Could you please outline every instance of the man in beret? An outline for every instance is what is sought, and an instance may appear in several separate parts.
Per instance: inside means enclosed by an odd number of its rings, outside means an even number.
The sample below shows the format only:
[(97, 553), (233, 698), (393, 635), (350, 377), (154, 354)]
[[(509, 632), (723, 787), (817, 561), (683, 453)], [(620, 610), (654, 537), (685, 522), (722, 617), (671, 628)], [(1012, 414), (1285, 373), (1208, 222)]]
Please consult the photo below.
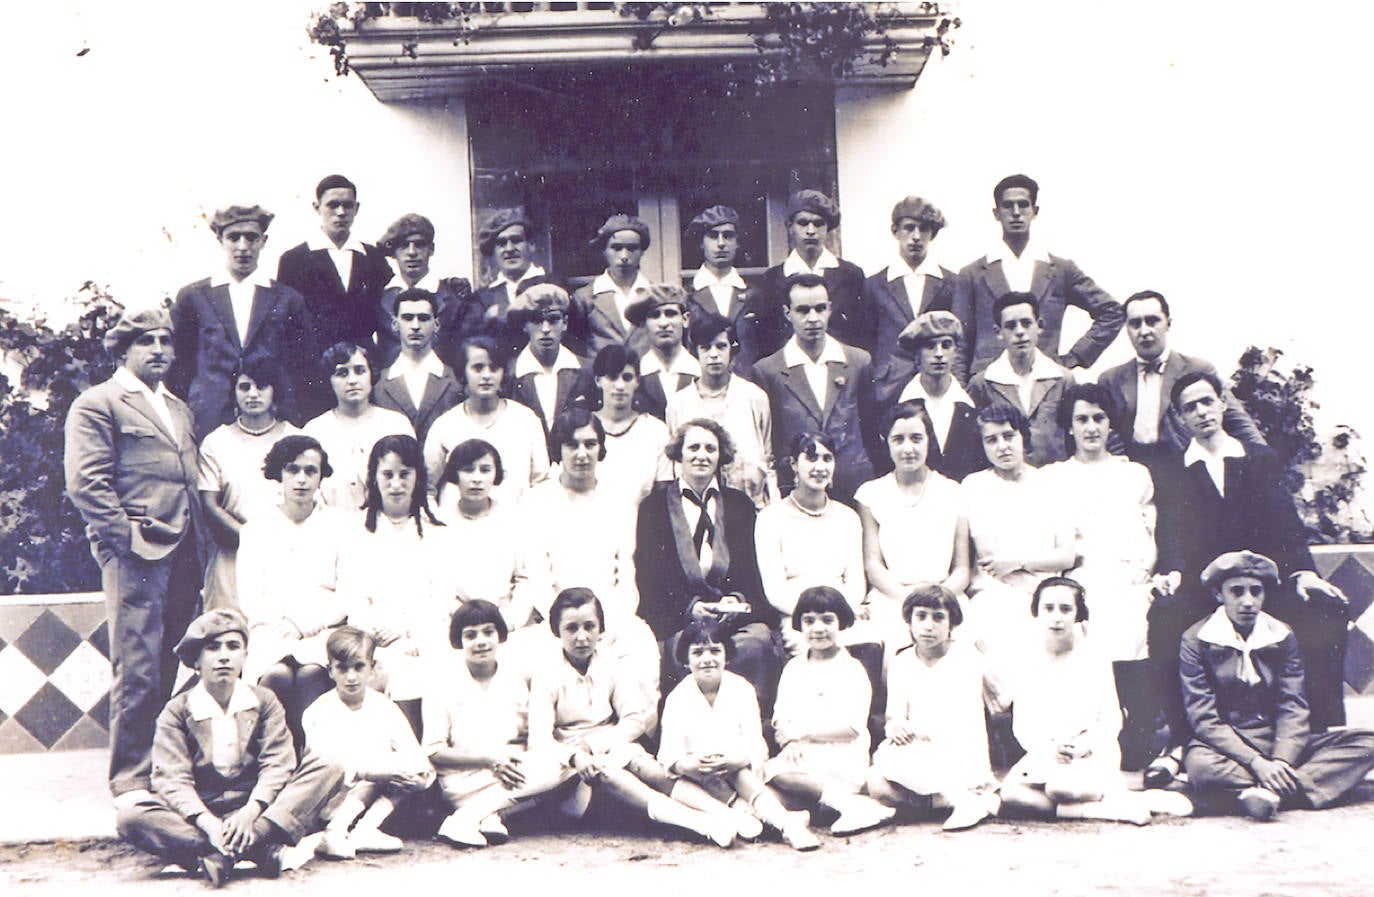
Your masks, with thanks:
[(534, 261), (537, 248), (534, 241), (534, 225), (521, 209), (501, 209), (492, 214), (478, 230), (478, 249), (495, 273), (495, 279), (476, 293), (482, 309), (482, 330), (501, 342), (512, 358), (525, 346), (525, 335), (523, 327), (509, 319), (509, 311), (521, 290), (542, 282), (556, 282), (545, 269)]
[(1184, 633), (1178, 652), (1183, 695), (1193, 734), (1183, 760), (1191, 788), (1201, 796), (1218, 795), (1251, 818), (1269, 822), (1283, 806), (1322, 810), (1360, 783), (1374, 766), (1374, 732), (1355, 728), (1313, 733), (1305, 696), (1303, 655), (1291, 628), (1264, 611), (1268, 597), (1280, 589), (1278, 566), (1268, 557), (1247, 550), (1224, 553), (1203, 570), (1201, 580), (1218, 607)]
[[(1186, 733), (1187, 724), (1176, 701), (1178, 643), (1184, 631), (1215, 608), (1211, 594), (1197, 585), (1209, 561), (1226, 552), (1246, 549), (1262, 553), (1277, 566), (1280, 586), (1267, 594), (1266, 611), (1292, 629), (1304, 659), (1306, 692), (1314, 732), (1344, 723), (1343, 672), (1349, 609), (1342, 591), (1317, 575), (1307, 544), (1307, 533), (1284, 481), (1283, 464), (1268, 446), (1242, 443), (1222, 429), (1225, 389), (1214, 373), (1196, 370), (1179, 377), (1171, 392), (1171, 402), (1192, 437), (1182, 456), (1157, 469), (1155, 500), (1157, 511), (1156, 540), (1158, 547), (1156, 589), (1159, 593), (1148, 613), (1149, 658), (1164, 673), (1161, 683), (1171, 724)], [(1167, 780), (1167, 762), (1151, 778)]]
[(126, 313), (105, 335), (105, 349), (120, 363), (111, 379), (86, 389), (74, 401), (66, 419), (64, 461), (67, 495), (85, 520), (93, 554), (100, 567), (106, 603), (113, 676), (110, 694), (110, 786), (118, 807), (147, 795), (150, 784), (150, 751), (155, 718), (172, 691), (176, 669), (173, 649), (198, 609), (201, 568), (196, 539), (200, 518), (197, 455), (192, 411), (163, 382), (175, 354), (171, 316), (161, 308)]
[(469, 281), (461, 277), (439, 278), (431, 269), (430, 262), (435, 250), (435, 229), (430, 219), (415, 213), (407, 213), (392, 223), (379, 242), (379, 246), (393, 262), (396, 272), (384, 290), (374, 311), (372, 362), (380, 366), (392, 365), (402, 352), (401, 335), (394, 325), (397, 298), (401, 293), (415, 289), (423, 290), (435, 296), (437, 305), (436, 318), (437, 328), (432, 345), (434, 352), (445, 365), (455, 366), (461, 341), (478, 332), (482, 317), (482, 306), (474, 296)]
[(276, 878), (291, 863), (286, 851), (315, 826), (324, 807), (343, 781), (343, 772), (306, 749), (299, 765), (283, 708), (271, 690), (245, 683), (240, 677), (247, 653), (249, 623), (238, 611), (220, 608), (195, 618), (176, 647), (176, 657), (200, 675), (197, 683), (171, 700), (158, 716), (153, 743), (155, 793), (120, 809), (116, 819), (118, 834), (139, 848), (193, 872), (198, 871), (211, 888), (219, 888), (229, 879), (238, 860), (253, 862), (263, 877)]
[(739, 249), (739, 216), (735, 209), (720, 204), (706, 209), (692, 219), (687, 228), (688, 241), (699, 241), (704, 262), (692, 277), (692, 291), (689, 297), (688, 313), (708, 312), (722, 316), (733, 325), (739, 347), (733, 363), (736, 370), (748, 376), (752, 371), (753, 364), (764, 354), (759, 351), (759, 327), (776, 313), (767, 308), (762, 290), (749, 286), (735, 265)]
[(273, 214), (259, 206), (232, 205), (217, 211), (209, 224), (225, 255), (225, 267), (210, 276), (179, 289), (171, 313), (176, 336), (175, 360), (167, 375), (167, 386), (187, 401), (195, 417), (197, 442), (219, 426), (233, 422), (236, 415), (231, 375), (247, 358), (270, 357), (281, 363), (288, 377), (289, 394), (274, 396), (283, 417), (301, 423), (291, 396), (309, 377), (312, 324), (302, 295), (293, 288), (273, 280), (258, 264)]
[(571, 302), (569, 295), (562, 287), (552, 283), (536, 283), (518, 294), (510, 310), (509, 321), (525, 330), (527, 344), (511, 361), (505, 378), (511, 398), (533, 410), (543, 424), (546, 437), (557, 416), (572, 407), (587, 405), (586, 393), (593, 386), (584, 380), (584, 361), (564, 344)]
[(647, 330), (650, 348), (640, 358), (640, 388), (636, 397), (638, 408), (664, 420), (669, 397), (701, 377), (701, 367), (696, 357), (685, 348), (684, 341), (688, 303), (685, 291), (675, 284), (654, 284), (625, 312), (633, 327)]
[(651, 284), (640, 270), (643, 253), (650, 247), (650, 233), (647, 225), (638, 218), (618, 213), (609, 217), (589, 244), (601, 249), (607, 268), (589, 284), (579, 288), (572, 295), (570, 342), (575, 350), (592, 357), (604, 346), (613, 343), (628, 344), (643, 355), (648, 346), (648, 334), (641, 328), (635, 328), (626, 317), (626, 311)]
[(793, 333), (784, 312), (788, 304), (787, 279), (798, 274), (816, 274), (824, 279), (831, 309), (830, 331), (836, 339), (871, 354), (874, 349), (873, 320), (862, 302), (863, 272), (857, 265), (836, 257), (827, 245), (840, 220), (839, 208), (831, 198), (818, 190), (806, 189), (790, 194), (786, 209), (786, 223), (790, 253), (782, 264), (768, 269), (764, 274), (763, 289), (772, 318), (761, 327), (765, 341), (759, 348), (764, 355), (778, 351)]
[(882, 381), (898, 348), (897, 336), (922, 313), (933, 310), (950, 311), (958, 283), (958, 274), (938, 264), (929, 254), (930, 245), (945, 225), (945, 218), (938, 208), (918, 196), (907, 196), (892, 207), (891, 229), (898, 252), (889, 265), (864, 281), (863, 303), (870, 311), (873, 328), (873, 358), (875, 377)]
[(889, 407), (892, 403), (913, 402), (921, 407), (929, 435), (927, 466), (953, 480), (962, 481), (969, 473), (986, 468), (988, 461), (981, 440), (981, 430), (976, 417), (976, 403), (954, 378), (954, 366), (963, 332), (959, 319), (948, 311), (926, 311), (906, 326), (897, 337), (898, 350), (884, 376), (876, 380), (878, 408)]
[[(323, 349), (345, 340), (361, 346), (370, 346), (376, 325), (375, 309), (381, 294), (394, 275), (382, 251), (351, 236), (353, 224), (360, 207), (355, 184), (343, 175), (333, 174), (322, 179), (316, 186), (313, 207), (321, 221), (321, 229), (281, 255), (277, 279), (302, 293), (315, 332), (310, 358), (318, 358)], [(299, 404), (306, 421), (331, 408), (335, 399), (323, 371), (314, 371)]]
[[(1068, 259), (1048, 253), (1043, 246), (1031, 239), (1031, 226), (1038, 212), (1038, 183), (1018, 173), (1002, 179), (994, 188), (994, 216), (1001, 226), (1002, 238), (988, 253), (960, 270), (960, 283), (954, 310), (963, 323), (966, 338), (957, 375), (963, 383), (987, 367), (1002, 349), (997, 338), (999, 326), (993, 315), (993, 302), (1009, 291), (1033, 294), (1038, 300), (1044, 324), (1037, 343), (1042, 351), (1068, 368), (1089, 368), (1114, 339), (1121, 328), (1124, 317), (1121, 306)], [(1069, 304), (1083, 309), (1092, 317), (1091, 329), (1065, 353), (1060, 353), (1061, 331), (1065, 309)]]

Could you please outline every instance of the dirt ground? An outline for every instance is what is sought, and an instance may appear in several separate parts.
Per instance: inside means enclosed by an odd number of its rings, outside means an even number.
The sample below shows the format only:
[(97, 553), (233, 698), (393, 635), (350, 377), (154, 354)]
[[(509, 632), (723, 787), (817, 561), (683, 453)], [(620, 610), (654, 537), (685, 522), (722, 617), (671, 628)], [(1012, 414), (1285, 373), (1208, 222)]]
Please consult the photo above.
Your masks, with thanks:
[[(1148, 827), (1094, 823), (990, 822), (970, 832), (948, 835), (929, 823), (904, 824), (847, 838), (824, 837), (822, 850), (803, 855), (774, 842), (741, 845), (727, 851), (656, 832), (648, 835), (622, 819), (561, 831), (512, 827), (516, 837), (505, 846), (460, 851), (432, 841), (410, 841), (402, 854), (340, 863), (317, 860), (277, 881), (259, 879), (245, 866), (227, 888), (245, 897), (294, 893), (393, 897), (495, 888), (512, 897), (562, 891), (665, 897), (719, 887), (764, 886), (781, 893), (810, 894), (863, 876), (865, 893), (941, 887), (946, 894), (1031, 896), (1038, 895), (1171, 895), (1175, 897), (1310, 897), (1374, 895), (1374, 785), (1365, 783), (1346, 805), (1321, 812), (1287, 812), (1268, 825), (1231, 817), (1161, 820)], [(117, 841), (44, 843), (0, 848), (0, 893), (8, 895), (91, 893), (154, 896), (205, 893), (203, 882), (162, 872), (155, 862)]]

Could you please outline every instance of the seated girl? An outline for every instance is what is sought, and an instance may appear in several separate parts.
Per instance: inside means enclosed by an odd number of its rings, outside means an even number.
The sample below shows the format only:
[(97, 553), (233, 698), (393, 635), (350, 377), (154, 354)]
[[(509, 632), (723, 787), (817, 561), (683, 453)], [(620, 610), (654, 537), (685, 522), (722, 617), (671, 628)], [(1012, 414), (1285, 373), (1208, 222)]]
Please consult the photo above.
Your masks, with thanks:
[(529, 750), (553, 760), (582, 779), (577, 791), (564, 808), (580, 816), (595, 790), (600, 790), (658, 822), (686, 829), (727, 848), (741, 835), (755, 836), (762, 830), (756, 819), (730, 810), (691, 781), (674, 780), (638, 743), (650, 716), (641, 684), (629, 680), (625, 667), (597, 652), (605, 620), (601, 602), (590, 589), (576, 587), (562, 590), (550, 606), (549, 624), (561, 644), (561, 658), (536, 672), (530, 689)]
[(509, 837), (501, 815), (568, 780), (574, 774), (554, 761), (526, 751), (529, 686), (518, 670), (503, 661), (501, 647), (509, 631), (498, 606), (481, 599), (471, 599), (453, 613), (449, 630), (450, 644), (463, 655), (431, 683), (423, 705), (424, 748), (439, 776), (439, 788), (451, 813), (439, 827), (438, 838), (453, 845), (480, 847), (502, 843)]
[(691, 677), (682, 681), (665, 700), (658, 758), (669, 773), (693, 781), (715, 797), (727, 802), (739, 795), (757, 817), (779, 831), (786, 843), (803, 852), (821, 846), (809, 829), (805, 813), (788, 813), (763, 780), (762, 773), (767, 754), (755, 691), (746, 679), (724, 669), (735, 651), (732, 641), (716, 620), (704, 619), (689, 623), (676, 643), (677, 662), (690, 670)]
[(1040, 628), (1038, 644), (1029, 645), (1009, 684), (1013, 683), (1013, 733), (1026, 753), (1005, 776), (1001, 793), (1004, 814), (1048, 818), (1097, 819), (1147, 825), (1153, 812), (1189, 816), (1193, 806), (1181, 793), (1162, 791), (1133, 792), (1126, 789), (1119, 773), (1120, 749), (1117, 740), (1122, 721), (1108, 658), (1093, 651), (1082, 637), (1080, 624), (1089, 619), (1083, 586), (1068, 577), (1050, 577), (1039, 583), (1034, 592), (1030, 609)]
[(258, 683), (272, 690), (281, 702), (297, 746), (302, 743), (301, 717), (306, 707), (333, 686), (327, 671), (326, 639), (331, 628), (344, 622), (348, 605), (336, 594), (340, 551), (350, 519), (345, 513), (316, 503), (321, 481), (333, 473), (327, 453), (314, 437), (293, 433), (276, 442), (268, 452), (263, 470), (267, 479), (281, 482), (281, 505), (248, 521), (241, 530), (238, 573), (239, 604), (250, 625), (251, 642), (244, 670), (245, 681)]
[(872, 695), (870, 681), (863, 666), (840, 646), (840, 631), (854, 624), (854, 612), (844, 595), (831, 586), (815, 586), (802, 592), (792, 613), (792, 627), (804, 641), (807, 650), (787, 663), (780, 679), (772, 724), (781, 751), (764, 765), (768, 783), (814, 806), (819, 805), (840, 814), (829, 829), (835, 835), (852, 834), (882, 825), (890, 820), (896, 811), (861, 793), (868, 773), (870, 737), (867, 718)]
[(985, 696), (997, 690), (985, 673), (982, 656), (969, 641), (953, 637), (964, 616), (955, 595), (939, 583), (917, 585), (902, 603), (901, 613), (909, 628), (911, 643), (895, 653), (888, 667), (886, 737), (875, 752), (868, 782), (870, 793), (891, 805), (952, 809), (942, 828), (949, 831), (971, 828), (997, 811), (1000, 805), (989, 763), (987, 732), (984, 712)]
[(340, 557), (338, 589), (348, 609), (349, 623), (370, 634), (377, 642), (377, 686), (402, 708), (417, 734), (420, 729), (419, 701), (433, 658), (449, 652), (439, 633), (454, 592), (445, 528), (428, 509), (424, 465), (419, 443), (410, 435), (388, 435), (379, 439), (369, 452), (363, 520), (351, 519)]

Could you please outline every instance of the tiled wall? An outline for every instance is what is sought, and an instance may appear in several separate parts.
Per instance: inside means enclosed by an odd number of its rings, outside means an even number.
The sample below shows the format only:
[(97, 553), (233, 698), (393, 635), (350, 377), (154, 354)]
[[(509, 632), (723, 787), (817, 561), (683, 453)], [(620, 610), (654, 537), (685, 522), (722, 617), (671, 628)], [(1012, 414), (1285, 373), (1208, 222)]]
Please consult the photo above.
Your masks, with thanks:
[[(109, 684), (108, 640), (103, 597), (96, 593), (64, 596), (14, 596), (0, 598), (0, 754), (104, 747), (108, 744)], [(1353, 625), (1349, 635), (1345, 679), (1350, 694), (1374, 695), (1374, 546), (1324, 546), (1313, 549), (1317, 572), (1343, 589), (1350, 600)]]

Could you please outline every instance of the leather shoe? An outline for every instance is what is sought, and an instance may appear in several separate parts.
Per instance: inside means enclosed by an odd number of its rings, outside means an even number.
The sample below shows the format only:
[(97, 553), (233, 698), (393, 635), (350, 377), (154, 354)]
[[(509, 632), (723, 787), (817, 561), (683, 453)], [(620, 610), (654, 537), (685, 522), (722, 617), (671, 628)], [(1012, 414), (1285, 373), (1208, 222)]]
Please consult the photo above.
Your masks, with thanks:
[(229, 878), (233, 865), (233, 859), (217, 852), (201, 856), (199, 863), (199, 871), (206, 880), (209, 887), (213, 889), (222, 888)]

